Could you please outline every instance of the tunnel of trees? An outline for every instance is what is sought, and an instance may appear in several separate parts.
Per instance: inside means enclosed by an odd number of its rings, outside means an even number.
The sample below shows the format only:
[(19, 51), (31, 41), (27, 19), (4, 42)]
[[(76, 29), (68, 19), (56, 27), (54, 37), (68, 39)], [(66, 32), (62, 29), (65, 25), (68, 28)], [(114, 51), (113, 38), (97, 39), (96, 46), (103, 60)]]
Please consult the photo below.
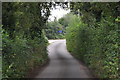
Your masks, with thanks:
[(60, 5), (63, 8), (67, 8), (68, 4), (67, 3), (55, 2), (39, 2), (35, 3), (27, 2), (26, 3), (22, 2), (7, 2), (2, 4), (2, 57), (2, 76), (6, 78), (22, 78), (31, 70), (35, 68), (35, 66), (41, 65), (45, 64), (48, 60), (47, 47), (48, 43), (48, 39), (62, 39), (66, 38), (67, 49), (72, 55), (81, 60), (94, 72), (96, 77), (103, 78), (120, 78), (120, 68), (119, 70), (120, 57), (119, 50), (120, 52), (119, 42), (119, 38), (120, 32), (119, 28), (120, 20), (120, 7), (119, 2), (114, 3), (106, 2), (108, 3), (86, 2), (85, 3), (79, 2), (71, 2), (69, 7), (71, 11), (71, 12), (58, 20), (59, 21), (55, 20), (51, 22), (48, 22), (48, 18), (50, 15), (50, 9), (54, 8), (56, 5)]

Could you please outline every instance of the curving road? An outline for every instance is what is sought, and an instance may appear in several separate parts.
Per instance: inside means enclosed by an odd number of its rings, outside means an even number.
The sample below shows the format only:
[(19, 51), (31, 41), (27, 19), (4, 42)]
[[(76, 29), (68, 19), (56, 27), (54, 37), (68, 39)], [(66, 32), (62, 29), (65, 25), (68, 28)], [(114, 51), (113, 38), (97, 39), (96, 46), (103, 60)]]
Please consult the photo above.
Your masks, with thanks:
[(66, 47), (66, 41), (64, 40), (49, 40), (50, 44), (51, 43), (48, 47), (48, 52), (49, 50), (48, 54), (49, 54), (50, 61), (48, 65), (48, 66), (45, 67), (44, 70), (37, 75), (36, 78), (91, 78), (90, 72), (87, 67), (86, 67), (83, 65), (72, 56), (70, 54), (67, 50)]

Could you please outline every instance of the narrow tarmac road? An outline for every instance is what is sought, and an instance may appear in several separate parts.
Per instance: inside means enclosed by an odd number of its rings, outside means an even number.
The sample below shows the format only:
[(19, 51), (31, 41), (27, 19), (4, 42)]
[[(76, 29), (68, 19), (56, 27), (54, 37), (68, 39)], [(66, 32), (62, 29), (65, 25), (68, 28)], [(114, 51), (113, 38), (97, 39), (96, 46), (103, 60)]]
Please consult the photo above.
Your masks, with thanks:
[(88, 69), (88, 68), (83, 65), (72, 56), (70, 54), (67, 50), (66, 47), (66, 41), (64, 40), (55, 40), (55, 43), (54, 40), (49, 40), (50, 44), (51, 43), (48, 47), (50, 62), (49, 62), (48, 66), (45, 67), (44, 70), (37, 75), (36, 78), (92, 78)]

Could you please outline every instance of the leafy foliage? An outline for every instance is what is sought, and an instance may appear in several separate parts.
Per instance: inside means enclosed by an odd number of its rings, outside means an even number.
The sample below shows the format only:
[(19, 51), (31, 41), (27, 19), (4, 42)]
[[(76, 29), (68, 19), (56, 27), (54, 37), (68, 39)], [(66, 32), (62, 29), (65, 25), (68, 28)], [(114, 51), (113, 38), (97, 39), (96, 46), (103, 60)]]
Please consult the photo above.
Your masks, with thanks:
[[(51, 4), (46, 2), (47, 3), (27, 3), (17, 2), (11, 3), (7, 2), (2, 4), (3, 11), (2, 13), (3, 23), (2, 36), (3, 39), (2, 46), (3, 51), (2, 49), (3, 72), (2, 70), (3, 77), (8, 78), (18, 78), (25, 77), (25, 76), (29, 71), (29, 70), (34, 68), (36, 65), (40, 65), (44, 64), (47, 60), (48, 59), (47, 52), (47, 48), (46, 50), (47, 45), (47, 41), (43, 33), (43, 30), (45, 26), (47, 20), (50, 14), (50, 10), (52, 3)], [(42, 14), (43, 13), (45, 14)]]
[(49, 39), (63, 39), (64, 37), (64, 32), (65, 34), (63, 25), (61, 25), (56, 19), (55, 21), (49, 22), (47, 24), (47, 28), (45, 30), (46, 37)]
[(119, 23), (119, 19), (118, 21), (120, 10), (119, 6), (120, 7), (119, 3), (98, 3), (93, 2), (89, 3), (71, 3), (71, 9), (73, 13), (78, 15), (76, 17), (75, 15), (75, 20), (72, 21), (67, 30), (66, 38), (67, 42), (67, 47), (70, 52), (76, 57), (81, 60), (82, 60), (95, 72), (95, 76), (97, 77), (104, 78), (120, 78), (119, 58), (120, 56), (119, 51), (120, 49), (118, 45), (119, 45)]
[(61, 39), (65, 38), (66, 30), (69, 24), (73, 21), (74, 17), (75, 16), (71, 13), (69, 13), (65, 15), (57, 21), (58, 20), (51, 21), (53, 22), (48, 22), (47, 24), (47, 28), (45, 30), (46, 35), (48, 39)]
[(17, 36), (14, 40), (10, 40), (9, 37), (9, 35), (7, 34), (3, 34), (3, 76), (6, 77), (15, 77), (13, 78), (17, 77), (16, 78), (20, 77), (24, 77), (24, 76), (28, 71), (29, 70), (34, 68), (36, 64), (37, 66), (38, 64), (40, 65), (44, 64), (45, 61), (46, 63), (47, 57), (46, 45), (45, 39), (42, 39), (43, 36), (42, 35), (41, 39), (37, 38), (33, 40), (29, 40), (18, 37)]

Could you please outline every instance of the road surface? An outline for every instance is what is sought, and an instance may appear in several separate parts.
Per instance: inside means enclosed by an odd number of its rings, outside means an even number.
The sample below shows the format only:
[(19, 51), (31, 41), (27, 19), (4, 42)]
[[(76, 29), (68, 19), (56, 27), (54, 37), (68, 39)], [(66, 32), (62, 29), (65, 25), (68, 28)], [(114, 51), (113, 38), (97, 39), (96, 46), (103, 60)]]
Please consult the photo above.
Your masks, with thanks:
[(44, 68), (44, 70), (37, 75), (36, 78), (91, 78), (90, 72), (89, 72), (88, 68), (84, 66), (72, 56), (70, 54), (67, 50), (66, 47), (66, 41), (64, 40), (49, 40), (50, 44), (51, 43), (48, 47), (48, 51), (50, 52), (48, 52), (50, 60), (49, 64)]

